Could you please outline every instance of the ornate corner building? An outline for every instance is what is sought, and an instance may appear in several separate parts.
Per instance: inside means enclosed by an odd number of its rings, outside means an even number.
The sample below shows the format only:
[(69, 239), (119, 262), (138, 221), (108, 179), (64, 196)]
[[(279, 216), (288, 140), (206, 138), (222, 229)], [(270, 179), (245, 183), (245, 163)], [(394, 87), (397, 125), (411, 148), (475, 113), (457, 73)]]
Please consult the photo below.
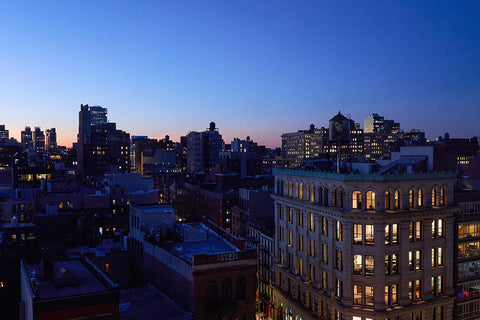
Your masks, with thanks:
[(275, 192), (272, 196), (275, 202), (275, 311), (277, 319), (396, 320), (453, 319), (455, 300), (455, 216), (458, 209), (454, 204), (455, 173), (447, 172), (432, 172), (417, 174), (392, 174), (380, 175), (342, 174), (292, 169), (274, 169), (275, 181)]

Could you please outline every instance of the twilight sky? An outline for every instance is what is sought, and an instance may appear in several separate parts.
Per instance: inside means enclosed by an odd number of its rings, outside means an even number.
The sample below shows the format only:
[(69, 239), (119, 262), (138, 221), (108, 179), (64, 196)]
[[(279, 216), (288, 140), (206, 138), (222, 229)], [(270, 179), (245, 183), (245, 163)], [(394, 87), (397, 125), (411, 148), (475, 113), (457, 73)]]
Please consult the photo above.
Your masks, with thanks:
[(228, 144), (234, 137), (251, 136), (253, 140), (272, 147), (281, 145), (280, 133), (306, 129), (312, 123), (319, 127), (328, 125), (328, 120), (340, 110), (362, 124), (365, 116), (375, 112), (400, 122), (404, 130), (423, 129), (431, 140), (447, 131), (453, 137), (471, 137), (480, 133), (480, 1), (473, 1), (176, 1), (12, 1), (0, 3), (0, 124), (5, 124), (11, 135), (18, 138), (24, 126), (56, 127), (59, 143), (68, 146), (76, 139), (80, 103), (108, 107), (110, 121), (131, 134), (161, 138), (167, 134), (176, 141), (191, 130), (203, 131), (214, 120)]

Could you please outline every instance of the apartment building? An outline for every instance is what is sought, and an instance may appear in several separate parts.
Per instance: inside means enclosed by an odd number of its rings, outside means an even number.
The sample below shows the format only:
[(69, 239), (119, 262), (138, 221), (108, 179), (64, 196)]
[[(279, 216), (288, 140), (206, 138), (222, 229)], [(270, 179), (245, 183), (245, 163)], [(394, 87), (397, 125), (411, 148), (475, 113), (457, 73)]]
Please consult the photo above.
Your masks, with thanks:
[(448, 172), (435, 172), (404, 174), (342, 174), (294, 169), (274, 169), (275, 181), (275, 191), (272, 196), (275, 202), (275, 243), (276, 253), (275, 274), (276, 287), (275, 296), (275, 311), (278, 319), (397, 320), (453, 319), (455, 298), (454, 276), (455, 236), (455, 215), (458, 210), (454, 203), (455, 174)]

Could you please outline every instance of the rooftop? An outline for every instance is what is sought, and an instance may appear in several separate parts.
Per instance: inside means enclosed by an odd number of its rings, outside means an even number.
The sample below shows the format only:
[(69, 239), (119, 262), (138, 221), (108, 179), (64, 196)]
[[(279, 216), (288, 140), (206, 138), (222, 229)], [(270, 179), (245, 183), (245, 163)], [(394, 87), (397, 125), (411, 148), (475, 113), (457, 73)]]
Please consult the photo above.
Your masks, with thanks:
[(456, 173), (448, 171), (437, 171), (417, 173), (407, 174), (367, 174), (345, 173), (341, 173), (321, 171), (314, 171), (299, 169), (276, 168), (272, 169), (272, 174), (283, 174), (312, 177), (331, 180), (352, 181), (400, 181), (419, 180), (442, 179), (456, 179)]
[(140, 206), (136, 206), (141, 209), (143, 213), (166, 213), (170, 214), (174, 211), (171, 205), (138, 205)]
[(144, 287), (121, 291), (119, 307), (120, 311), (120, 319), (127, 320), (168, 320), (172, 319), (185, 320), (192, 319), (192, 316), (164, 294), (150, 286)]
[(68, 285), (61, 287), (56, 286), (52, 279), (42, 279), (40, 266), (39, 264), (26, 266), (29, 277), (34, 291), (40, 300), (54, 299), (72, 296), (94, 293), (108, 290), (79, 260), (73, 260), (69, 261), (58, 261), (53, 263), (54, 275), (56, 270), (66, 270), (77, 278), (77, 284)]
[(184, 231), (184, 242), (168, 242), (162, 243), (162, 247), (168, 250), (175, 255), (193, 264), (193, 256), (201, 254), (213, 255), (218, 254), (235, 252), (239, 252), (240, 250), (232, 244), (212, 230), (201, 223), (191, 223), (183, 225)]

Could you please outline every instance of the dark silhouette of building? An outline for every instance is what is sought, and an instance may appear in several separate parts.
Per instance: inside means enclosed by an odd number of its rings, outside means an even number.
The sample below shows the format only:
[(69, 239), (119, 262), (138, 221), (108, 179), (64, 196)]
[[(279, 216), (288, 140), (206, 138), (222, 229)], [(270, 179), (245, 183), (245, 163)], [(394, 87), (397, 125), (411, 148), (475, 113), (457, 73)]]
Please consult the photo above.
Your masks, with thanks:
[(47, 151), (47, 152), (51, 153), (55, 152), (55, 150), (57, 147), (57, 137), (56, 130), (55, 128), (51, 128), (46, 130), (46, 140), (45, 147)]
[(206, 131), (200, 132), (190, 132), (187, 136), (187, 171), (193, 173), (193, 172), (208, 171), (218, 163), (219, 159), (219, 154), (223, 147), (224, 143), (221, 135), (216, 127), (214, 122), (211, 122), (209, 127)]
[(9, 130), (7, 130), (5, 129), (5, 125), (0, 125), (0, 139), (9, 139)]
[(26, 126), (24, 131), (21, 131), (21, 143), (25, 149), (33, 149), (33, 135), (30, 127), (28, 126)]
[(42, 131), (40, 127), (35, 127), (32, 137), (33, 139), (33, 146), (36, 153), (43, 153), (45, 150), (45, 135), (43, 131)]
[(130, 135), (123, 131), (116, 129), (116, 124), (107, 122), (107, 109), (99, 106), (95, 106), (81, 105), (81, 109), (79, 113), (78, 155), (78, 166), (79, 172), (82, 178), (93, 177), (103, 177), (104, 173), (121, 172), (128, 172), (130, 168)]

